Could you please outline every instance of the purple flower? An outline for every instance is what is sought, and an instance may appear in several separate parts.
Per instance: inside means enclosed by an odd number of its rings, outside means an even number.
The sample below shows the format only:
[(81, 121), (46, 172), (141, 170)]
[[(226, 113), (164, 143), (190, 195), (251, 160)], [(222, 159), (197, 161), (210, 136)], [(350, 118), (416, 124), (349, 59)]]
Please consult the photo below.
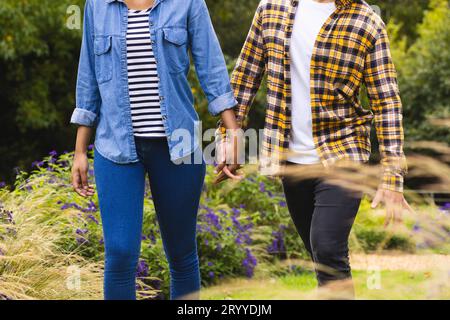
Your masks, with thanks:
[(76, 240), (79, 245), (83, 245), (88, 243), (88, 240), (84, 238), (80, 237), (76, 237), (78, 238)]
[(56, 157), (58, 153), (56, 152), (58, 151), (53, 150), (49, 152), (49, 155), (52, 157)]
[(253, 255), (249, 249), (246, 249), (246, 256), (242, 263), (246, 273), (246, 276), (250, 278), (253, 277), (254, 273), (254, 270), (257, 264), (257, 260)]
[(138, 278), (147, 277), (149, 273), (149, 267), (145, 260), (143, 260), (141, 259), (138, 264), (137, 269), (137, 276)]
[(61, 206), (61, 210), (65, 210), (71, 207), (71, 204), (67, 203)]
[(211, 279), (215, 277), (215, 276), (214, 272), (210, 271), (208, 274), (208, 275)]
[(0, 217), (2, 217), (3, 216), (6, 221), (11, 224), (14, 224), (13, 213), (12, 211), (2, 210), (0, 210)]
[(208, 265), (210, 267), (214, 266), (213, 265), (213, 263), (212, 262), (208, 262), (207, 266)]
[(236, 208), (232, 208), (232, 212), (234, 216), (239, 216), (241, 212), (240, 210)]
[(161, 281), (157, 279), (154, 279), (150, 280), (150, 285), (153, 289), (158, 290), (161, 288)]
[(277, 254), (286, 252), (286, 248), (285, 246), (283, 230), (285, 230), (286, 226), (282, 225), (280, 225), (280, 231), (274, 231), (272, 234), (273, 238), (272, 242), (267, 249), (270, 254)]
[(154, 232), (152, 231), (154, 230), (150, 231), (150, 233), (148, 237), (149, 240), (150, 238), (151, 243), (154, 244), (156, 243), (156, 238)]
[(6, 182), (1, 181), (0, 184), (0, 188), (2, 188), (6, 187)]
[(222, 209), (218, 210), (218, 213), (219, 211), (222, 215), (227, 216), (228, 214), (226, 210)]
[(266, 187), (264, 182), (260, 182), (259, 187), (259, 191), (263, 193), (266, 192)]
[(89, 214), (88, 217), (88, 219), (92, 221), (96, 224), (99, 225), (99, 221), (91, 214)]
[(94, 144), (90, 144), (88, 147), (89, 152), (90, 151), (94, 149)]
[(206, 221), (213, 226), (218, 230), (222, 230), (222, 225), (221, 227), (219, 216), (216, 215), (212, 210), (208, 209), (208, 213), (205, 216)]
[(97, 207), (95, 203), (92, 201), (90, 201), (86, 210), (88, 212), (95, 212), (97, 211)]
[(286, 201), (280, 201), (279, 204), (280, 207), (286, 207), (287, 205)]
[(88, 233), (88, 230), (86, 229), (77, 229), (76, 231), (76, 235), (77, 234), (82, 236)]

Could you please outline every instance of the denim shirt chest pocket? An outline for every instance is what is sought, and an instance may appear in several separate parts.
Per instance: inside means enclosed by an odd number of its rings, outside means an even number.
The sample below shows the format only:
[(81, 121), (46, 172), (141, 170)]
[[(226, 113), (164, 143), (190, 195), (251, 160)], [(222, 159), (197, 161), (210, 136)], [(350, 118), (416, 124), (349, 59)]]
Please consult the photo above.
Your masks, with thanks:
[(178, 27), (172, 27), (168, 28), (162, 28), (164, 39), (164, 50), (167, 54), (168, 64), (168, 68), (170, 73), (179, 73), (185, 71), (189, 65), (188, 42), (188, 33), (186, 28)]
[(112, 67), (113, 69), (112, 60), (112, 36), (104, 36), (96, 35), (94, 39), (95, 68), (95, 72), (98, 84), (101, 84), (111, 80), (112, 78)]

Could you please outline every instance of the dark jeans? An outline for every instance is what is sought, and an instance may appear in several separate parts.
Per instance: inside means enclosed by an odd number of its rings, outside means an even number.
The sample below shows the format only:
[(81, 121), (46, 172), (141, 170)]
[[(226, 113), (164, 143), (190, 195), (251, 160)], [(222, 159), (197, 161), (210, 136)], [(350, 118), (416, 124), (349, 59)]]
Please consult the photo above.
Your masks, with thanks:
[(289, 211), (294, 223), (302, 239), (316, 266), (316, 274), (320, 286), (327, 285), (330, 281), (351, 279), (351, 271), (348, 254), (348, 238), (360, 205), (362, 195), (358, 192), (353, 192), (336, 185), (328, 184), (322, 179), (308, 179), (300, 181), (289, 177), (283, 177), (283, 185)]
[(166, 255), (169, 263), (171, 279), (171, 299), (177, 299), (200, 290), (200, 276), (196, 242), (196, 231), (197, 213), (205, 175), (205, 164), (175, 164), (170, 160), (167, 139), (152, 139), (136, 138), (136, 145), (140, 162), (128, 164), (117, 164), (105, 158), (95, 149), (94, 164), (96, 181), (104, 233), (105, 249), (105, 262), (104, 295), (106, 300), (132, 300), (136, 298), (136, 269), (140, 255), (141, 235), (147, 231), (142, 229), (145, 179), (147, 174), (150, 181), (151, 190)]

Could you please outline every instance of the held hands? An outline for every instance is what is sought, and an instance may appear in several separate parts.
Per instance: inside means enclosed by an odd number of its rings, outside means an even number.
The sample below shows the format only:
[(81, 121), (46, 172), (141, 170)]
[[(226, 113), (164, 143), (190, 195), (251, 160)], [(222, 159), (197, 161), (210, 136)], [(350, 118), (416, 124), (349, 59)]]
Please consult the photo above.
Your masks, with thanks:
[(373, 200), (371, 207), (375, 210), (382, 202), (385, 206), (386, 214), (385, 227), (387, 228), (391, 223), (398, 224), (403, 223), (403, 211), (406, 210), (413, 213), (413, 210), (408, 203), (404, 197), (403, 193), (389, 190), (381, 188), (379, 188)]
[(88, 158), (86, 153), (76, 153), (74, 157), (74, 162), (72, 168), (72, 184), (75, 191), (80, 195), (84, 197), (88, 197), (93, 196), (95, 191), (93, 187), (89, 185), (88, 180), (88, 175), (89, 165)]
[(218, 163), (219, 163), (215, 171), (217, 175), (214, 183), (218, 184), (228, 179), (237, 180), (242, 180), (244, 176), (237, 171), (241, 168), (240, 161), (239, 162), (242, 149), (243, 143), (243, 138), (239, 135), (238, 130), (230, 130), (231, 134), (226, 139), (222, 139), (218, 144), (217, 149), (218, 156), (217, 157)]

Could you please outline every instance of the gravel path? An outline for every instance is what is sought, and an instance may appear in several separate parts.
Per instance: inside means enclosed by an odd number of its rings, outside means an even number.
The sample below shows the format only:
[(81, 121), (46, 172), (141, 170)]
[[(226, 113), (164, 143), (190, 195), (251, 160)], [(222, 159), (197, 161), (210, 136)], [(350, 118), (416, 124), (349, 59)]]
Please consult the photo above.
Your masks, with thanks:
[(416, 255), (394, 254), (382, 254), (366, 255), (356, 254), (351, 256), (351, 262), (353, 270), (362, 270), (370, 268), (380, 268), (381, 270), (396, 271), (394, 270), (417, 271), (446, 270), (450, 271), (450, 255), (440, 255), (436, 254)]

